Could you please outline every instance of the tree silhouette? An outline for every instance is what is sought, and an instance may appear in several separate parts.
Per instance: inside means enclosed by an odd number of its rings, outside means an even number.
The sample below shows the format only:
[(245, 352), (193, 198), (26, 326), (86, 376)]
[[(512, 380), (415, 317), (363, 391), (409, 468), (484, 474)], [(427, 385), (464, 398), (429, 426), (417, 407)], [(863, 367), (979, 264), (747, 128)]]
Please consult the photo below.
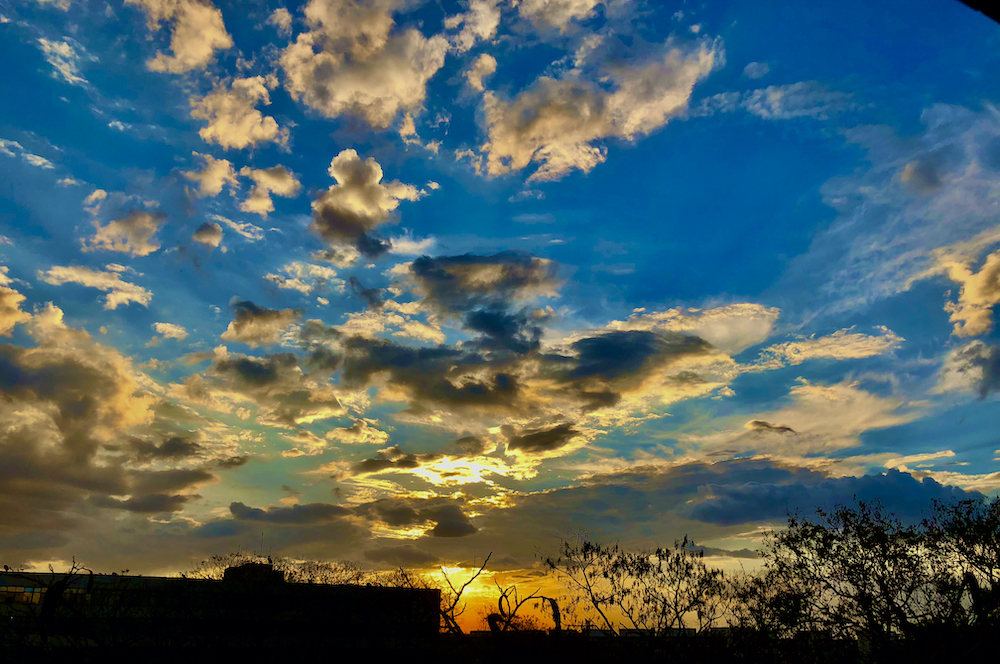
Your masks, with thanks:
[(634, 552), (623, 550), (617, 545), (603, 545), (579, 537), (574, 540), (562, 539), (557, 556), (544, 558), (544, 565), (565, 582), (576, 596), (571, 606), (581, 608), (584, 613), (599, 619), (599, 624), (612, 634), (620, 634), (624, 628), (659, 637), (678, 633), (685, 629), (704, 632), (721, 620), (726, 612), (729, 595), (724, 573), (705, 564), (702, 551), (695, 549), (687, 537), (675, 543), (674, 547)]

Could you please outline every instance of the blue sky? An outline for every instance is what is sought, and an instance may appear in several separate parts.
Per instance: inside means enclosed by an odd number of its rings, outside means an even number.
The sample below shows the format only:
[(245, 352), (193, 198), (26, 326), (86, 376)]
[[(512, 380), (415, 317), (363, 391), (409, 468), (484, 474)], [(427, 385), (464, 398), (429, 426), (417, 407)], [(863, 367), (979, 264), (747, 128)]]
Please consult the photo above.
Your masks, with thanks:
[(180, 570), (210, 555), (253, 546), (262, 531), (281, 555), (410, 564), (453, 563), (490, 549), (511, 570), (531, 566), (534, 551), (575, 530), (644, 547), (688, 535), (721, 549), (741, 550), (790, 511), (875, 496), (909, 519), (932, 501), (1000, 491), (998, 302), (1000, 294), (1000, 95), (1000, 26), (957, 2), (755, 4), (571, 0), (424, 2), (136, 0), (0, 0), (0, 48), (7, 67), (0, 85), (0, 390), (0, 555), (12, 566), (67, 560), (144, 572)]

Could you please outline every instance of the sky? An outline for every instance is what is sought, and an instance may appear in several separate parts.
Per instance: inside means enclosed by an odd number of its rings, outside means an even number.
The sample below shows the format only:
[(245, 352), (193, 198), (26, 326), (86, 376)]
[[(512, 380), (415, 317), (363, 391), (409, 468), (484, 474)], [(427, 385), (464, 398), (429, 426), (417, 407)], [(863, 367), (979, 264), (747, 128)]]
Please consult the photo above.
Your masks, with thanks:
[(164, 574), (186, 570), (212, 555), (254, 550), (299, 559), (348, 559), (375, 567), (462, 568), (492, 552), (491, 570), (530, 575), (561, 538), (579, 535), (632, 548), (669, 545), (687, 534), (719, 564), (739, 564), (790, 513), (875, 498), (904, 519), (918, 519), (931, 503), (1000, 493), (1000, 76), (1000, 26), (956, 1), (786, 3), (541, 0), (400, 1), (0, 0), (0, 463), (0, 563), (33, 568), (76, 560), (96, 570)]

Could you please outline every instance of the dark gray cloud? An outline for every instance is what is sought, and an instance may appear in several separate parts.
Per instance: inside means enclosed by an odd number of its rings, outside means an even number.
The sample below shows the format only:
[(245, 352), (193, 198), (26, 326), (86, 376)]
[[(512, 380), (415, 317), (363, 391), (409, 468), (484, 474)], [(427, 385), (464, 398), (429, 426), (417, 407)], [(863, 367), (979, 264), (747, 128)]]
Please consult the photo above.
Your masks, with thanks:
[(249, 507), (241, 502), (232, 502), (230, 506), (230, 511), (234, 518), (240, 521), (251, 521), (278, 524), (294, 524), (301, 525), (326, 523), (352, 514), (351, 510), (337, 505), (322, 503), (315, 503), (285, 507), (272, 507), (265, 509)]
[(595, 380), (609, 384), (615, 384), (634, 379), (640, 379), (673, 360), (684, 356), (705, 354), (712, 346), (698, 337), (678, 333), (631, 330), (627, 331), (617, 331), (578, 340), (570, 346), (577, 354), (575, 362), (563, 375), (567, 381), (588, 381)]
[(538, 454), (558, 449), (566, 445), (574, 438), (579, 435), (579, 431), (574, 429), (572, 423), (563, 423), (550, 428), (525, 430), (515, 434), (510, 427), (505, 427), (505, 432), (508, 436), (507, 446), (509, 450), (516, 450), (531, 454)]
[(203, 446), (193, 441), (175, 436), (164, 441), (158, 445), (144, 440), (134, 439), (130, 441), (130, 446), (137, 459), (141, 461), (160, 460), (174, 461), (200, 455), (203, 450)]
[[(621, 398), (622, 393), (639, 388), (648, 377), (662, 372), (672, 364), (688, 357), (703, 355), (713, 352), (713, 347), (699, 337), (673, 332), (659, 332), (640, 330), (610, 332), (580, 339), (570, 345), (571, 355), (547, 354), (542, 356), (544, 373), (564, 386), (580, 400), (583, 411), (592, 410), (615, 405)], [(679, 376), (680, 382), (698, 382), (700, 378), (687, 372)]]
[(370, 259), (374, 259), (388, 252), (392, 246), (391, 241), (382, 238), (373, 233), (369, 232), (360, 234), (355, 241), (355, 246), (361, 254)]
[[(441, 406), (452, 409), (483, 407), (495, 412), (514, 408), (520, 393), (520, 386), (510, 364), (489, 361), (480, 354), (453, 347), (413, 348), (389, 340), (358, 337), (351, 337), (343, 342), (344, 356), (342, 380), (348, 387), (359, 387), (370, 383), (374, 376), (384, 373), (395, 386), (406, 388), (411, 393), (411, 406)], [(472, 371), (478, 373), (475, 378), (466, 375)]]
[(212, 222), (205, 222), (197, 229), (192, 236), (192, 240), (199, 243), (213, 248), (219, 246), (223, 237), (223, 230), (220, 224)]
[(262, 357), (235, 356), (231, 358), (221, 359), (215, 363), (214, 368), (219, 374), (231, 374), (239, 383), (256, 388), (275, 384), (282, 380), (298, 366), (298, 357), (288, 352)]
[(454, 457), (467, 457), (476, 456), (483, 453), (490, 446), (490, 442), (477, 437), (470, 436), (461, 438), (449, 445), (435, 452), (419, 453), (405, 453), (397, 445), (378, 451), (374, 457), (352, 464), (350, 474), (355, 475), (374, 474), (386, 471), (413, 469), (436, 461), (445, 456)]
[(230, 469), (239, 467), (245, 465), (250, 458), (246, 456), (232, 456), (216, 462), (216, 466), (222, 469)]
[(298, 321), (303, 310), (286, 309), (282, 310), (273, 310), (258, 306), (250, 301), (233, 301), (234, 318), (220, 338), (224, 340), (241, 342), (253, 347), (260, 345), (275, 344), (280, 340), (280, 336), (289, 326)]
[(134, 471), (131, 476), (131, 492), (141, 494), (165, 493), (183, 490), (189, 487), (201, 485), (217, 481), (218, 477), (209, 471), (201, 468), (183, 468), (177, 469), (154, 471)]
[(507, 351), (523, 354), (538, 350), (543, 330), (528, 311), (511, 312), (496, 306), (470, 311), (464, 318), (464, 325), (467, 330), (481, 334), (482, 338), (473, 344), (481, 350), (496, 351)]
[(202, 496), (194, 495), (149, 494), (130, 498), (125, 500), (121, 500), (104, 496), (94, 496), (90, 502), (98, 507), (119, 509), (142, 514), (153, 514), (175, 512), (183, 510), (188, 502)]
[(978, 374), (974, 386), (980, 397), (984, 400), (991, 392), (1000, 392), (1000, 345), (991, 346), (981, 343), (974, 343), (959, 351), (956, 358), (959, 364), (958, 372), (967, 372), (973, 369), (978, 369)]
[[(257, 422), (287, 428), (306, 422), (340, 416), (345, 411), (330, 383), (330, 367), (318, 367), (324, 370), (314, 373), (306, 373), (299, 368), (300, 358), (291, 352), (257, 357), (229, 354), (217, 358), (211, 371), (189, 377), (184, 384), (185, 395), (194, 401), (225, 410), (228, 406), (217, 401), (216, 392), (243, 394), (257, 406)], [(323, 353), (318, 346), (311, 359), (316, 361), (316, 353)]]
[(370, 519), (380, 521), (392, 527), (419, 526), (433, 521), (436, 525), (428, 532), (429, 536), (436, 538), (449, 538), (464, 537), (476, 533), (478, 529), (464, 512), (461, 506), (449, 498), (423, 500), (411, 499), (385, 499), (366, 504), (357, 508), (357, 513)]
[(502, 252), (491, 255), (479, 255), (467, 254), (459, 256), (431, 257), (423, 256), (413, 261), (410, 267), (410, 275), (414, 281), (416, 290), (426, 302), (446, 312), (462, 314), (476, 308), (492, 305), (508, 306), (511, 302), (555, 291), (559, 286), (556, 263), (519, 252)]
[(439, 562), (439, 557), (409, 544), (403, 545), (378, 547), (364, 551), (364, 559), (378, 563), (384, 563), (394, 566), (405, 567), (424, 566)]
[(349, 284), (353, 292), (363, 300), (369, 308), (376, 310), (380, 309), (383, 305), (383, 301), (380, 295), (380, 289), (376, 288), (365, 288), (361, 282), (356, 277), (352, 276), (349, 280)]
[(440, 458), (441, 454), (414, 454), (404, 453), (397, 445), (377, 452), (374, 458), (366, 459), (351, 465), (351, 473), (355, 475), (371, 474), (396, 469), (403, 470), (416, 468), (423, 464)]
[(782, 434), (793, 434), (796, 432), (790, 427), (781, 425), (777, 425), (761, 420), (753, 420), (747, 424), (752, 431), (770, 432)]
[(808, 515), (818, 508), (829, 509), (839, 504), (851, 504), (855, 499), (865, 501), (880, 500), (889, 512), (904, 520), (916, 521), (923, 517), (933, 500), (952, 501), (971, 498), (978, 495), (955, 487), (942, 485), (930, 478), (918, 480), (909, 474), (890, 469), (885, 474), (823, 479), (819, 481), (778, 484), (750, 482), (739, 484), (708, 484), (706, 488), (711, 497), (693, 508), (690, 515), (697, 519), (723, 525), (740, 524), (784, 519), (787, 514), (799, 511)]

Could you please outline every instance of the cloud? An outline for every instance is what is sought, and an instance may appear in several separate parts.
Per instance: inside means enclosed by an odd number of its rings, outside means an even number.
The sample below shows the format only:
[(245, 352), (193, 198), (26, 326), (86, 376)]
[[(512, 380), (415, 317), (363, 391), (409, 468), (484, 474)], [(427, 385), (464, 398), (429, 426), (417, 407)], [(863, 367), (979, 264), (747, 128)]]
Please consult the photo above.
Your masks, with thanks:
[(827, 336), (777, 344), (762, 350), (760, 357), (750, 368), (754, 370), (774, 369), (789, 365), (796, 366), (808, 360), (821, 359), (843, 360), (865, 358), (890, 352), (900, 346), (904, 339), (882, 325), (879, 329), (881, 335), (873, 336), (852, 332), (853, 328), (844, 329)]
[(86, 287), (98, 289), (107, 293), (104, 308), (108, 310), (114, 310), (120, 305), (126, 305), (132, 302), (147, 306), (154, 295), (149, 291), (135, 284), (121, 280), (120, 273), (113, 271), (100, 271), (88, 268), (76, 266), (55, 266), (47, 271), (39, 271), (38, 277), (47, 283), (54, 285), (62, 285), (68, 283), (75, 283)]
[(360, 253), (356, 247), (345, 245), (337, 245), (324, 250), (313, 252), (310, 256), (312, 260), (329, 262), (340, 268), (348, 268), (353, 266), (360, 257)]
[(90, 502), (98, 507), (118, 509), (141, 514), (157, 514), (182, 511), (188, 502), (194, 498), (200, 498), (200, 496), (159, 494), (150, 494), (144, 496), (121, 499), (99, 495), (91, 498)]
[(760, 79), (767, 75), (770, 71), (770, 67), (767, 63), (759, 62), (750, 62), (745, 67), (743, 71), (744, 76), (751, 79)]
[(785, 484), (766, 484), (748, 483), (741, 485), (705, 485), (709, 498), (692, 509), (690, 514), (696, 519), (724, 525), (784, 520), (788, 514), (803, 510), (808, 517), (816, 508), (831, 509), (838, 505), (851, 505), (856, 500), (868, 502), (878, 499), (889, 513), (907, 522), (914, 522), (926, 517), (934, 499), (949, 503), (975, 496), (955, 487), (944, 486), (929, 478), (919, 481), (910, 475), (896, 470), (890, 470), (884, 474), (840, 478)]
[(439, 561), (438, 557), (411, 544), (379, 547), (363, 551), (365, 559), (377, 563), (383, 563), (397, 567), (411, 568), (416, 567), (422, 567), (433, 564)]
[(442, 66), (449, 47), (447, 39), (439, 35), (427, 39), (416, 28), (392, 33), (394, 0), (375, 0), (365, 4), (342, 0), (310, 0), (303, 10), (309, 30), (301, 34), (282, 53), (280, 61), (285, 73), (285, 85), (291, 96), (327, 117), (333, 118), (346, 114), (361, 118), (377, 130), (389, 127), (400, 112), (418, 110), (424, 102), (427, 82)]
[(293, 18), (290, 12), (285, 8), (281, 7), (274, 10), (267, 20), (266, 24), (275, 26), (279, 35), (287, 37), (291, 35)]
[(161, 213), (151, 213), (140, 210), (133, 210), (124, 218), (112, 221), (103, 227), (96, 219), (92, 222), (96, 230), (94, 236), (84, 242), (84, 251), (104, 250), (130, 254), (133, 258), (139, 256), (146, 256), (158, 250), (160, 245), (154, 236), (166, 217)]
[(266, 509), (249, 507), (241, 502), (232, 502), (230, 506), (230, 511), (235, 519), (242, 521), (250, 521), (285, 525), (292, 524), (298, 525), (323, 523), (340, 519), (351, 514), (351, 510), (341, 506), (322, 503), (315, 503), (285, 507), (273, 507)]
[(193, 241), (209, 247), (215, 248), (220, 246), (223, 236), (223, 231), (220, 224), (212, 222), (205, 222), (198, 228), (192, 236)]
[(188, 334), (184, 327), (176, 324), (158, 322), (153, 324), (153, 327), (157, 333), (162, 335), (165, 338), (169, 338), (181, 340), (187, 338)]
[(35, 0), (40, 4), (47, 5), (51, 5), (63, 11), (68, 11), (71, 3), (70, 0)]
[(371, 426), (363, 419), (358, 419), (350, 427), (330, 429), (324, 436), (327, 440), (342, 444), (353, 445), (382, 445), (388, 442), (389, 434)]
[[(222, 347), (215, 350), (213, 368), (203, 375), (198, 373), (185, 380), (183, 384), (172, 386), (172, 394), (221, 412), (236, 413), (244, 420), (254, 416), (258, 424), (289, 429), (320, 420), (344, 416), (346, 409), (338, 398), (338, 391), (329, 384), (328, 376), (321, 372), (306, 374), (300, 368), (298, 359), (293, 353), (280, 353), (257, 358), (231, 353)], [(320, 451), (326, 444), (307, 431), (301, 431), (298, 442), (312, 444)], [(244, 408), (248, 405), (255, 406), (256, 412), (252, 413)]]
[(239, 223), (218, 215), (212, 215), (213, 219), (224, 224), (248, 241), (253, 242), (263, 239), (263, 229), (251, 223)]
[(328, 172), (337, 182), (313, 202), (313, 220), (310, 229), (330, 244), (354, 243), (364, 255), (375, 255), (389, 249), (389, 245), (375, 238), (371, 234), (377, 227), (389, 221), (391, 213), (396, 210), (401, 200), (417, 201), (425, 194), (412, 185), (404, 184), (396, 180), (383, 183), (383, 169), (371, 156), (363, 162), (355, 150), (348, 149), (339, 153), (331, 162)]
[(212, 92), (205, 96), (190, 98), (192, 118), (206, 121), (208, 125), (199, 130), (199, 136), (208, 143), (215, 143), (227, 150), (232, 148), (240, 149), (266, 142), (273, 142), (281, 146), (287, 146), (289, 132), (287, 128), (280, 128), (273, 117), (263, 115), (256, 107), (258, 103), (271, 104), (268, 88), (277, 85), (277, 78), (257, 76), (252, 78), (234, 79), (228, 90), (223, 83), (216, 83)]
[(279, 342), (281, 333), (301, 317), (301, 310), (286, 309), (282, 310), (273, 310), (258, 306), (250, 301), (236, 301), (232, 304), (234, 311), (234, 319), (229, 325), (227, 329), (221, 336), (222, 340), (243, 342), (253, 348), (262, 345), (271, 345)]
[(80, 56), (68, 41), (52, 41), (39, 37), (38, 42), (47, 62), (54, 68), (55, 72), (68, 83), (76, 85), (83, 85), (88, 82), (80, 75), (79, 68)]
[(936, 264), (917, 278), (924, 278), (938, 274), (944, 274), (953, 282), (960, 284), (958, 301), (945, 303), (945, 311), (951, 314), (949, 320), (954, 324), (953, 335), (961, 337), (977, 336), (988, 333), (993, 329), (993, 308), (1000, 303), (1000, 251), (990, 253), (976, 270), (975, 266), (986, 247), (1000, 243), (1000, 226), (983, 232), (971, 240), (936, 249), (932, 253)]
[(635, 309), (627, 321), (612, 321), (605, 326), (611, 330), (653, 330), (689, 333), (703, 339), (724, 352), (735, 354), (764, 341), (771, 336), (775, 324), (780, 315), (780, 309), (753, 303), (738, 303), (707, 309), (690, 309), (676, 308), (652, 313), (643, 308)]
[(390, 246), (389, 253), (393, 255), (421, 255), (426, 254), (437, 244), (437, 240), (431, 236), (417, 241), (410, 233), (397, 237), (389, 238)]
[(548, 29), (554, 29), (565, 33), (572, 21), (582, 21), (592, 16), (596, 7), (605, 3), (601, 0), (523, 0), (517, 5), (519, 14), (539, 28)]
[(483, 97), (483, 114), (488, 140), (483, 147), (486, 157), (486, 170), (490, 177), (521, 170), (534, 163), (539, 166), (527, 180), (558, 180), (574, 170), (588, 171), (606, 159), (607, 149), (597, 142), (611, 138), (632, 141), (657, 129), (686, 111), (694, 85), (711, 72), (721, 54), (720, 46), (704, 41), (696, 45), (681, 47), (668, 42), (660, 52), (628, 65), (602, 71), (598, 76), (604, 83), (598, 84), (577, 74), (571, 74), (559, 79), (543, 76), (509, 102), (488, 91)]
[(517, 252), (503, 252), (490, 255), (467, 254), (458, 256), (419, 257), (399, 272), (410, 280), (412, 290), (428, 304), (444, 312), (463, 313), (476, 307), (505, 304), (514, 301), (525, 301), (538, 297), (556, 297), (561, 283), (557, 276), (557, 266), (553, 261)]
[(844, 108), (850, 96), (844, 93), (827, 91), (812, 82), (800, 82), (794, 84), (778, 86), (770, 86), (764, 89), (752, 91), (744, 96), (740, 105), (752, 114), (764, 119), (783, 120), (804, 117), (810, 117), (816, 119), (826, 119), (832, 114)]
[[(783, 280), (823, 314), (837, 314), (907, 290), (920, 278), (941, 274), (935, 249), (951, 247), (949, 253), (956, 254), (956, 245), (980, 235), (984, 240), (997, 225), (995, 200), (1000, 193), (1000, 164), (993, 155), (1000, 136), (1000, 111), (989, 105), (978, 113), (959, 106), (936, 104), (920, 113), (924, 131), (902, 139), (887, 127), (860, 127), (845, 131), (846, 138), (866, 150), (871, 167), (850, 176), (829, 181), (822, 189), (824, 200), (837, 214), (837, 219), (815, 238), (809, 251), (793, 260)], [(939, 186), (929, 191), (915, 191), (912, 182), (903, 182), (901, 176), (907, 163), (930, 162)], [(975, 260), (970, 249), (961, 253), (970, 271)]]
[(801, 457), (808, 455), (827, 454), (861, 445), (860, 436), (867, 431), (898, 426), (916, 420), (921, 412), (900, 398), (879, 396), (860, 389), (857, 382), (843, 382), (830, 385), (820, 385), (801, 379), (790, 391), (791, 404), (777, 410), (758, 414), (739, 431), (730, 430), (704, 436), (694, 435), (681, 436), (683, 440), (705, 453), (748, 454), (771, 454)]
[(45, 158), (27, 151), (23, 147), (19, 142), (0, 139), (0, 153), (11, 157), (15, 157), (19, 155), (29, 164), (36, 167), (48, 170), (54, 169), (52, 162)]
[(158, 51), (155, 57), (147, 61), (146, 66), (151, 71), (179, 74), (193, 70), (206, 68), (212, 60), (216, 51), (232, 48), (233, 42), (224, 25), (222, 13), (208, 0), (126, 0), (126, 4), (138, 5), (146, 12), (149, 31), (159, 31), (161, 21), (171, 22), (171, 55)]
[(470, 89), (477, 92), (485, 91), (484, 80), (496, 72), (497, 62), (493, 56), (484, 53), (477, 57), (473, 62), (469, 69), (464, 73), (467, 83)]
[(10, 280), (7, 276), (7, 266), (0, 266), (0, 336), (10, 337), (16, 325), (28, 321), (32, 316), (21, 310), (20, 306), (27, 298), (15, 290), (8, 287)]
[(450, 38), (453, 49), (458, 53), (465, 53), (475, 46), (477, 42), (490, 40), (494, 37), (500, 22), (501, 12), (499, 6), (499, 0), (470, 0), (467, 12), (447, 17), (444, 22), (445, 28), (449, 30), (460, 28), (459, 32)]
[(380, 289), (376, 288), (365, 288), (356, 277), (351, 277), (349, 282), (354, 293), (365, 302), (368, 307), (374, 310), (381, 309), (384, 302), (380, 294)]
[(476, 533), (478, 529), (463, 511), (461, 505), (446, 498), (434, 498), (425, 500), (413, 499), (388, 499), (378, 500), (358, 507), (356, 512), (373, 520), (378, 520), (393, 528), (421, 526), (433, 521), (436, 525), (425, 533), (431, 537), (442, 537), (447, 538), (468, 536)]
[(507, 447), (508, 451), (517, 451), (529, 454), (536, 454), (550, 452), (564, 446), (580, 434), (573, 427), (571, 423), (564, 423), (554, 427), (543, 429), (524, 430), (515, 434), (512, 430), (508, 436)]
[(939, 374), (938, 384), (935, 389), (937, 393), (964, 390), (973, 390), (983, 399), (993, 392), (1000, 392), (1000, 346), (991, 346), (979, 341), (973, 342), (952, 350), (948, 353)]
[[(147, 476), (109, 458), (105, 449), (126, 443), (128, 431), (152, 422), (157, 400), (147, 392), (145, 379), (135, 370), (130, 360), (112, 348), (95, 343), (86, 332), (67, 327), (61, 310), (49, 303), (34, 315), (26, 328), (37, 344), (29, 348), (0, 344), (0, 427), (4, 432), (0, 446), (0, 513), (5, 514), (0, 526), (0, 536), (17, 536), (32, 532), (70, 532), (77, 524), (87, 496), (130, 496), (138, 502), (148, 494), (160, 493)], [(200, 476), (185, 483), (174, 482), (174, 491), (190, 491), (196, 484), (211, 480)]]
[(345, 281), (337, 277), (336, 271), (328, 267), (295, 261), (280, 268), (287, 276), (272, 273), (266, 274), (264, 278), (283, 289), (295, 290), (307, 295), (317, 290), (324, 292), (331, 290), (338, 292), (345, 292)]
[(286, 170), (284, 166), (279, 165), (265, 169), (252, 169), (246, 166), (241, 169), (240, 174), (251, 179), (254, 183), (247, 199), (240, 204), (240, 209), (245, 212), (249, 212), (258, 214), (265, 218), (275, 209), (271, 198), (272, 194), (284, 197), (292, 198), (296, 197), (301, 189), (301, 185), (292, 172)]
[(228, 160), (215, 158), (210, 155), (193, 152), (194, 156), (202, 158), (205, 162), (202, 171), (189, 171), (181, 173), (188, 179), (197, 182), (199, 187), (198, 192), (198, 197), (213, 197), (220, 194), (224, 186), (228, 184), (232, 189), (239, 186), (237, 175), (232, 165)]

